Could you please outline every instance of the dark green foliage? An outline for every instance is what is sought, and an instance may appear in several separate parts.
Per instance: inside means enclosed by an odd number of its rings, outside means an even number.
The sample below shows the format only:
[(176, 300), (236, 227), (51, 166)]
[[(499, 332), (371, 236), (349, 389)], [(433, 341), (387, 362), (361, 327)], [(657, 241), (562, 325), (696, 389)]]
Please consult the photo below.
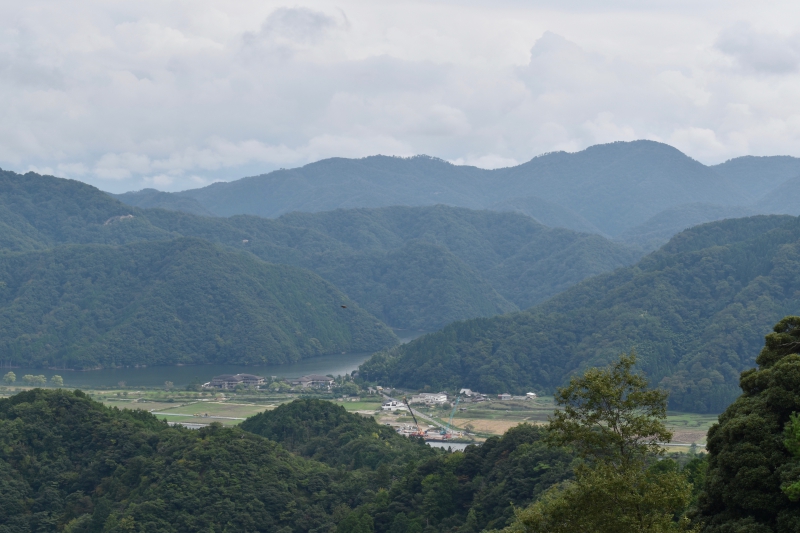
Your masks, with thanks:
[(544, 490), (570, 476), (573, 456), (562, 449), (550, 447), (543, 442), (544, 434), (541, 429), (527, 424), (523, 424), (509, 430), (503, 437), (492, 437), (480, 446), (470, 446), (462, 453), (436, 456), (408, 470), (393, 486), (386, 496), (379, 495), (374, 501), (364, 506), (374, 518), (376, 532), (389, 532), (402, 531), (401, 526), (411, 531), (423, 531), (474, 533), (491, 528), (503, 527), (513, 519), (513, 506), (525, 506), (538, 497)]
[[(448, 454), (398, 436), (383, 435), (376, 423), (319, 401), (297, 401), (280, 409), (273, 418), (259, 416), (245, 423), (295, 445), (295, 455), (273, 441), (238, 429), (215, 425), (196, 431), (166, 425), (147, 412), (111, 409), (89, 400), (84, 393), (34, 389), (0, 401), (0, 532), (12, 533), (36, 531), (101, 532), (145, 531), (152, 532), (232, 531), (299, 532), (474, 532), (508, 523), (513, 516), (512, 505), (526, 505), (550, 486), (568, 477), (573, 456), (560, 449), (545, 446), (542, 430), (525, 424), (464, 452)], [(326, 450), (370, 437), (390, 449), (376, 468), (347, 464), (342, 457), (330, 461), (336, 468), (296, 455), (307, 454), (309, 443)], [(378, 438), (367, 432), (378, 429)], [(317, 451), (311, 454), (329, 460)]]
[(635, 349), (650, 380), (671, 391), (670, 404), (674, 409), (701, 412), (720, 412), (736, 398), (738, 373), (752, 365), (764, 334), (780, 318), (800, 305), (800, 218), (765, 216), (711, 223), (685, 231), (634, 266), (590, 279), (526, 312), (456, 323), (405, 345), (375, 355), (361, 367), (362, 376), (382, 384), (418, 388), (428, 385), (433, 389), (467, 387), (484, 392), (525, 392), (530, 389), (549, 391), (564, 383), (572, 373), (591, 366), (602, 366), (622, 352)]
[(0, 530), (9, 533), (36, 531), (107, 532), (140, 531), (164, 532), (253, 531), (276, 532), (329, 531), (335, 527), (334, 510), (342, 505), (358, 503), (363, 486), (348, 480), (346, 474), (295, 456), (270, 441), (242, 431), (214, 426), (199, 431), (171, 428), (148, 413), (105, 408), (76, 392), (32, 390), (0, 402)]
[(391, 428), (379, 425), (372, 419), (348, 413), (342, 407), (320, 400), (298, 400), (250, 418), (242, 424), (242, 428), (276, 441), (298, 454), (335, 466), (369, 471), (370, 485), (388, 488), (347, 515), (347, 521), (340, 523), (339, 530), (345, 531), (342, 524), (361, 524), (365, 515), (373, 517), (372, 524), (377, 532), (426, 531), (478, 532), (484, 528), (504, 526), (513, 516), (512, 504), (519, 506), (527, 505), (546, 489), (570, 475), (573, 456), (562, 449), (549, 447), (543, 440), (544, 434), (540, 428), (525, 424), (513, 428), (501, 437), (492, 437), (480, 446), (469, 446), (464, 453), (443, 454), (423, 444), (397, 435)]
[(411, 461), (432, 457), (436, 452), (419, 440), (411, 440), (396, 433), (392, 427), (379, 425), (373, 418), (349, 413), (342, 407), (328, 401), (305, 399), (291, 402), (252, 417), (242, 423), (241, 428), (279, 443), (287, 449), (300, 455), (320, 461), (332, 466), (343, 466), (349, 469), (365, 468), (374, 470), (382, 466), (404, 465)]
[(295, 267), (266, 264), (250, 255), (225, 250), (201, 240), (184, 238), (172, 241), (139, 243), (116, 247), (97, 245), (67, 246), (47, 251), (0, 255), (0, 278), (5, 282), (0, 294), (1, 359), (7, 362), (46, 366), (86, 368), (120, 365), (194, 363), (281, 363), (321, 354), (348, 351), (368, 351), (397, 342), (392, 332), (315, 274)]
[(719, 423), (711, 427), (708, 436), (708, 468), (704, 490), (700, 497), (696, 519), (704, 525), (703, 531), (707, 533), (751, 532), (760, 533), (794, 533), (800, 530), (800, 505), (790, 500), (780, 487), (800, 478), (800, 460), (791, 454), (785, 443), (785, 429), (793, 413), (800, 411), (800, 317), (790, 316), (780, 321), (766, 339), (766, 344), (756, 360), (758, 367), (742, 373), (740, 382), (743, 393), (719, 418)]

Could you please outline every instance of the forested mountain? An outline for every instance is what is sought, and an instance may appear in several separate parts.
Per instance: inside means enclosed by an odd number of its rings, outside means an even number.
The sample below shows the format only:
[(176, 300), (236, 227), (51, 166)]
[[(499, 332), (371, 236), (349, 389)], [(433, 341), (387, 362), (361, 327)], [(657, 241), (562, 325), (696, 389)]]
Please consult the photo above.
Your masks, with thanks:
[[(752, 208), (737, 206), (730, 207), (708, 204), (691, 203), (664, 210), (638, 226), (627, 230), (618, 236), (618, 240), (641, 248), (647, 251), (655, 250), (665, 243), (674, 235), (687, 228), (709, 222), (726, 219), (747, 217), (757, 215), (760, 210)], [(777, 213), (793, 214), (788, 211), (778, 210)]]
[[(523, 507), (552, 485), (570, 477), (571, 453), (544, 444), (542, 430), (525, 424), (460, 453), (449, 454), (408, 439), (331, 403), (300, 401), (278, 408), (278, 416), (261, 415), (245, 422), (244, 427), (264, 432), (281, 443), (239, 429), (215, 425), (196, 431), (170, 426), (146, 412), (107, 408), (86, 398), (85, 393), (35, 389), (0, 400), (0, 529), (5, 532), (62, 531), (73, 533), (140, 531), (169, 532), (248, 531), (279, 533), (319, 531), (342, 533), (469, 533), (508, 524), (515, 514), (512, 505)], [(308, 457), (315, 449), (336, 451), (338, 445), (357, 451), (365, 462), (359, 465), (338, 453), (334, 468)]]
[(490, 316), (535, 304), (590, 276), (633, 263), (642, 254), (638, 250), (608, 241), (600, 236), (544, 227), (528, 217), (513, 213), (498, 213), (440, 206), (414, 208), (402, 207), (342, 210), (312, 214), (292, 213), (275, 220), (241, 216), (224, 219), (205, 219), (167, 212), (147, 212), (147, 216), (152, 223), (166, 231), (197, 236), (249, 251), (267, 261), (291, 264), (311, 269), (336, 285), (366, 309), (394, 327), (428, 329), (442, 326), (452, 321), (479, 316)]
[[(709, 168), (665, 144), (649, 141), (632, 141), (593, 146), (577, 153), (557, 152), (541, 155), (519, 166), (493, 170), (454, 165), (426, 156), (407, 158), (377, 156), (360, 159), (328, 159), (294, 169), (283, 170), (170, 195), (176, 198), (172, 206), (161, 197), (147, 200), (152, 193), (119, 197), (142, 207), (162, 207), (197, 212), (196, 204), (220, 217), (241, 214), (275, 217), (293, 211), (318, 212), (342, 208), (377, 207), (397, 205), (418, 206), (441, 204), (471, 208), (521, 212), (546, 225), (618, 238), (633, 231), (633, 242), (646, 242), (651, 250), (667, 241), (676, 232), (699, 223), (744, 215), (746, 210), (730, 212), (723, 208), (745, 207), (758, 214), (792, 213), (794, 203), (783, 201), (776, 190), (790, 179), (800, 176), (800, 159), (786, 156), (766, 157), (740, 157)], [(651, 219), (662, 213), (659, 231), (653, 231)], [(179, 205), (179, 197), (197, 203), (185, 208)]]
[(303, 399), (280, 405), (276, 408), (251, 417), (244, 421), (240, 428), (279, 443), (286, 449), (304, 457), (319, 461), (333, 467), (375, 470), (382, 467), (384, 471), (396, 475), (400, 475), (410, 462), (430, 459), (437, 455), (436, 449), (429, 447), (420, 439), (410, 439), (397, 433), (392, 427), (378, 424), (374, 418), (348, 412), (344, 407), (325, 400)]
[(601, 365), (620, 353), (635, 349), (650, 380), (670, 390), (671, 407), (689, 411), (720, 411), (738, 395), (738, 373), (753, 366), (753, 359), (771, 325), (800, 308), (800, 219), (786, 216), (760, 216), (705, 224), (680, 233), (661, 249), (630, 267), (589, 279), (526, 312), (456, 323), (404, 345), (376, 355), (361, 367), (362, 376), (386, 384), (420, 388), (427, 385), (434, 389), (467, 387), (485, 392), (552, 391), (573, 373), (589, 366)]
[[(102, 243), (115, 244), (147, 239), (163, 239), (171, 236), (167, 231), (154, 227), (143, 217), (131, 217), (132, 209), (93, 187), (78, 181), (39, 175), (31, 172), (24, 175), (0, 170), (0, 245), (2, 249), (15, 251), (41, 249), (61, 244), (74, 243)], [(125, 224), (117, 224), (125, 216)]]
[(192, 236), (251, 253), (267, 261), (309, 268), (334, 284), (374, 316), (395, 327), (432, 330), (455, 320), (500, 314), (533, 305), (587, 277), (635, 262), (641, 252), (597, 236), (544, 227), (524, 215), (438, 206), (414, 208), (403, 207), (345, 210), (311, 214), (293, 213), (274, 220), (248, 216), (210, 218), (159, 209), (139, 209), (123, 205), (87, 184), (29, 173), (23, 176), (5, 171), (0, 180), (7, 193), (0, 196), (5, 208), (0, 219), (7, 227), (5, 250), (43, 249), (65, 243), (125, 243), (140, 240), (159, 240)]
[(796, 215), (800, 215), (800, 173), (798, 175), (788, 180), (766, 194), (756, 203), (754, 207), (761, 212), (778, 213)]
[(355, 160), (337, 158), (325, 160), (295, 169), (277, 171), (228, 183), (216, 183), (204, 188), (182, 192), (175, 195), (194, 199), (217, 215), (251, 214), (272, 218), (291, 211), (317, 212), (340, 208), (443, 204), (473, 208), (487, 208), (501, 202), (532, 197), (577, 213), (591, 225), (611, 236), (642, 223), (659, 211), (687, 203), (702, 202), (730, 205), (745, 204), (749, 197), (736, 187), (730, 187), (718, 173), (667, 145), (650, 141), (636, 141), (594, 146), (577, 153), (556, 152), (543, 155), (519, 166), (504, 169), (488, 170), (455, 165), (433, 158), (421, 156), (408, 159), (378, 156)]
[(296, 400), (250, 418), (241, 424), (241, 428), (276, 441), (292, 452), (340, 468), (375, 471), (379, 477), (396, 479), (387, 495), (365, 504), (354, 512), (366, 513), (374, 519), (375, 531), (401, 532), (448, 531), (468, 533), (506, 526), (514, 517), (513, 506), (523, 506), (537, 498), (548, 487), (571, 476), (570, 469), (574, 456), (564, 449), (545, 445), (543, 429), (525, 424), (512, 428), (504, 436), (490, 438), (480, 446), (469, 446), (463, 454), (449, 455), (436, 452), (420, 440), (399, 436), (391, 427), (378, 425), (374, 419), (347, 412), (344, 407), (322, 400)]
[(527, 215), (545, 226), (570, 229), (578, 232), (604, 234), (599, 228), (571, 209), (534, 196), (520, 198), (513, 198), (497, 202), (487, 207), (494, 211), (508, 211), (521, 213)]
[(198, 431), (169, 427), (147, 412), (109, 409), (77, 392), (32, 390), (0, 401), (0, 527), (4, 532), (57, 531), (76, 533), (138, 531), (179, 532), (244, 531), (283, 533), (332, 530), (352, 506), (362, 503), (364, 494), (379, 488), (337, 469), (293, 455), (276, 443), (238, 429), (214, 426)]
[(725, 178), (729, 182), (747, 194), (749, 198), (754, 200), (758, 199), (788, 180), (800, 176), (800, 158), (788, 156), (768, 156), (764, 157), (752, 156), (745, 156), (735, 158), (711, 167), (716, 172)]
[(92, 368), (102, 366), (174, 364), (179, 363), (283, 363), (321, 354), (370, 351), (396, 343), (396, 337), (388, 328), (360, 308), (329, 283), (309, 271), (289, 266), (268, 264), (248, 254), (227, 251), (200, 239), (183, 238), (171, 241), (143, 242), (121, 246), (93, 245), (61, 246), (51, 250), (0, 255), (0, 328), (4, 333), (0, 345), (0, 356), (5, 363), (74, 368)]

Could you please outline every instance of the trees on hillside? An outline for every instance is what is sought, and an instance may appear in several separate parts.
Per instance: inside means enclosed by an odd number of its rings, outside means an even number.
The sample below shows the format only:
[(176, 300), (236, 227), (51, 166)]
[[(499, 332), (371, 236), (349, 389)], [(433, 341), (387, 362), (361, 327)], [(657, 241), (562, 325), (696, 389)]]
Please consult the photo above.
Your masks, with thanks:
[(671, 434), (663, 424), (666, 414), (667, 392), (648, 389), (646, 379), (632, 371), (637, 358), (632, 354), (623, 356), (609, 367), (590, 369), (582, 377), (574, 377), (568, 386), (558, 390), (556, 401), (563, 409), (553, 414), (548, 429), (551, 444), (573, 447), (584, 460), (575, 468), (575, 479), (556, 486), (530, 507), (518, 513), (516, 522), (505, 531), (509, 533), (572, 533), (578, 531), (590, 531), (594, 533), (627, 533), (687, 531), (689, 527), (688, 519), (674, 519), (690, 502), (691, 486), (672, 461), (659, 461), (664, 451), (659, 443), (669, 441)]
[(797, 495), (795, 488), (800, 477), (800, 460), (791, 454), (797, 451), (797, 426), (791, 424), (794, 413), (800, 412), (800, 317), (790, 316), (780, 321), (766, 338), (765, 346), (756, 360), (758, 367), (742, 373), (740, 383), (743, 393), (719, 418), (719, 422), (709, 430), (708, 439), (709, 462), (705, 491), (700, 497), (696, 520), (704, 526), (703, 533), (753, 532), (758, 533), (794, 533), (800, 530), (800, 505), (793, 500)]

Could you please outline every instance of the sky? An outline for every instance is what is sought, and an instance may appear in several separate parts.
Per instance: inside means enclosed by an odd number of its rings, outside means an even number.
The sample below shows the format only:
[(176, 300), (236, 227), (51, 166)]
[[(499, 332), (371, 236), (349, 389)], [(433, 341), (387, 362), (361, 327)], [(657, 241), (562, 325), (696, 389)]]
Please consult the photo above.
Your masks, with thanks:
[(585, 0), (402, 1), (367, 0), (275, 2), (267, 0), (77, 0), (69, 2), (28, 0), (0, 4), (0, 168), (22, 172), (32, 171), (85, 181), (111, 193), (151, 188), (176, 191), (302, 165), (325, 158), (429, 154), (452, 162), (490, 168), (515, 165), (552, 150), (578, 151), (594, 144), (641, 139), (664, 141), (707, 165), (744, 155), (800, 155), (800, 2)]

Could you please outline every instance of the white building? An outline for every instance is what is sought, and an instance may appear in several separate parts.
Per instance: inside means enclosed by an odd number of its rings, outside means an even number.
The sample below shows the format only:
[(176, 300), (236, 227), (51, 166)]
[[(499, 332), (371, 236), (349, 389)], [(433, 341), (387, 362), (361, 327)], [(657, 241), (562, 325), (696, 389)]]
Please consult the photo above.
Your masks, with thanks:
[(529, 399), (536, 399), (537, 397), (536, 393), (531, 392), (527, 392), (529, 393), (526, 393), (526, 398)]
[(417, 395), (413, 396), (409, 403), (422, 403), (427, 405), (440, 404), (446, 403), (448, 401), (446, 392), (441, 392), (439, 393), (424, 393)]
[(407, 407), (401, 402), (394, 400), (388, 400), (382, 404), (381, 409), (384, 411), (390, 411), (407, 410)]

